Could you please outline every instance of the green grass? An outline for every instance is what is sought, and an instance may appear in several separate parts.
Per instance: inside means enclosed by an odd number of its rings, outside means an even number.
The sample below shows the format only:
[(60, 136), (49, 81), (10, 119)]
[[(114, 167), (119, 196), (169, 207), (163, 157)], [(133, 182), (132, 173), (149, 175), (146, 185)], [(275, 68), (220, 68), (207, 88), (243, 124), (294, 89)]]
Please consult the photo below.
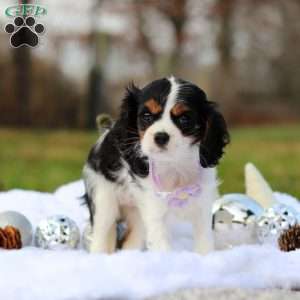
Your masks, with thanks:
[[(82, 167), (90, 147), (95, 141), (97, 137), (97, 132), (69, 131), (62, 130), (55, 131), (0, 129), (0, 188), (6, 190), (14, 188), (34, 189), (44, 191), (52, 191), (57, 187), (63, 184), (80, 178)], [(251, 161), (259, 168), (275, 190), (290, 193), (300, 198), (300, 126), (293, 126), (231, 129), (231, 143), (219, 168), (219, 174), (222, 181), (221, 189), (223, 193), (244, 191), (244, 166), (246, 162)]]

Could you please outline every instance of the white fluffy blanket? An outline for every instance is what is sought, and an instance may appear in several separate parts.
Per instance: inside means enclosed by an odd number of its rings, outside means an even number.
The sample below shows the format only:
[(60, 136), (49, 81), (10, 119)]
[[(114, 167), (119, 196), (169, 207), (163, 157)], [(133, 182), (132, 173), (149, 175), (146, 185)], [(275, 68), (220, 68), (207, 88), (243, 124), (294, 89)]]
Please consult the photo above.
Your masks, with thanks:
[[(90, 255), (82, 249), (59, 251), (44, 250), (33, 247), (27, 247), (20, 250), (0, 250), (0, 283), (1, 299), (31, 300), (40, 299), (46, 300), (67, 299), (139, 299), (189, 287), (248, 288), (300, 288), (300, 251), (284, 253), (271, 246), (249, 245), (238, 246), (229, 250), (217, 251), (204, 257), (188, 251), (190, 245), (191, 235), (188, 227), (177, 227), (177, 240), (175, 244), (176, 251), (169, 253), (155, 253), (135, 251), (121, 251), (112, 255), (96, 254)], [(29, 218), (35, 227), (42, 218), (56, 214), (64, 214), (75, 220), (82, 231), (88, 218), (86, 207), (82, 206), (78, 197), (83, 194), (83, 183), (79, 181), (61, 187), (53, 194), (19, 190), (14, 190), (0, 193), (0, 211), (11, 210), (19, 211)], [(276, 193), (278, 201), (287, 203), (300, 211), (300, 207), (297, 200), (287, 195)]]

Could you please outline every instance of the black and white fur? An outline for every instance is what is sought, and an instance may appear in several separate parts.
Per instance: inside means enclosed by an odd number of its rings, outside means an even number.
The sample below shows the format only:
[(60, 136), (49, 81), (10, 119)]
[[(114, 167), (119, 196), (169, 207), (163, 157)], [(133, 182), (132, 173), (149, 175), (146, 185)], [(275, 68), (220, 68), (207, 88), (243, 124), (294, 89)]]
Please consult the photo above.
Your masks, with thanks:
[[(129, 228), (129, 232), (123, 245), (124, 249), (142, 248), (146, 241), (146, 247), (150, 250), (169, 250), (170, 246), (166, 224), (166, 217), (171, 214), (181, 217), (191, 222), (194, 229), (195, 251), (204, 254), (214, 249), (211, 208), (213, 202), (218, 196), (216, 172), (215, 167), (222, 155), (224, 146), (228, 143), (229, 137), (224, 119), (220, 113), (216, 111), (215, 104), (207, 100), (206, 94), (194, 84), (172, 77), (156, 80), (140, 90), (133, 85), (127, 89), (127, 93), (123, 101), (119, 118), (111, 129), (102, 135), (91, 150), (83, 171), (86, 190), (86, 199), (90, 212), (93, 231), (92, 240), (90, 251), (112, 253), (116, 248), (116, 221), (121, 218), (126, 220)], [(171, 191), (179, 187), (190, 185), (196, 181), (200, 169), (201, 185), (202, 191), (199, 198), (189, 200), (188, 204), (182, 208), (170, 207), (155, 195), (153, 181), (149, 173), (149, 157), (154, 161), (165, 191)], [(174, 110), (175, 105), (182, 108)]]

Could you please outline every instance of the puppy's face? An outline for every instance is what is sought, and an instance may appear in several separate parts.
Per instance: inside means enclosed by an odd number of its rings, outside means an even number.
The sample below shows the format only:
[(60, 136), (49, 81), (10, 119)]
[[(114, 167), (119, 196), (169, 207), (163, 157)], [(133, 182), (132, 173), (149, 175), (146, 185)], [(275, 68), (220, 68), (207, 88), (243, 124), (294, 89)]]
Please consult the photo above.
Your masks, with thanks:
[(179, 159), (183, 157), (190, 156), (197, 152), (196, 142), (199, 137), (200, 130), (203, 126), (196, 109), (193, 105), (188, 93), (184, 93), (183, 85), (171, 78), (170, 80), (163, 80), (156, 82), (145, 88), (141, 96), (138, 112), (138, 127), (141, 140), (141, 148), (143, 153), (149, 157), (156, 160), (170, 160)]
[(203, 167), (207, 167), (214, 166), (222, 155), (224, 146), (228, 141), (228, 135), (224, 119), (215, 109), (213, 104), (207, 100), (204, 92), (194, 84), (178, 79), (172, 77), (169, 79), (162, 79), (152, 82), (141, 90), (135, 90), (134, 96), (136, 105), (136, 127), (140, 140), (141, 150), (143, 154), (155, 160), (179, 162), (179, 160), (191, 159), (200, 156), (200, 161)]

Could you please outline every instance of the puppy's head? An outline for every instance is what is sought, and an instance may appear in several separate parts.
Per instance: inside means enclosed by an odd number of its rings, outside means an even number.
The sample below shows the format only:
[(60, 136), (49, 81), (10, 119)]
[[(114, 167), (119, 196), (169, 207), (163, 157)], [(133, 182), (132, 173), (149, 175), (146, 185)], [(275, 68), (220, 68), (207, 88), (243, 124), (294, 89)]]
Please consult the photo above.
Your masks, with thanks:
[(123, 104), (121, 118), (126, 121), (127, 127), (129, 131), (129, 137), (135, 131), (139, 141), (142, 153), (152, 159), (157, 160), (179, 162), (195, 155), (199, 156), (200, 163), (204, 167), (212, 167), (217, 164), (223, 153), (223, 149), (229, 141), (229, 137), (224, 119), (220, 113), (215, 109), (215, 104), (207, 100), (206, 94), (197, 86), (189, 82), (171, 77), (157, 80), (146, 86), (141, 90), (133, 86), (129, 89)]

